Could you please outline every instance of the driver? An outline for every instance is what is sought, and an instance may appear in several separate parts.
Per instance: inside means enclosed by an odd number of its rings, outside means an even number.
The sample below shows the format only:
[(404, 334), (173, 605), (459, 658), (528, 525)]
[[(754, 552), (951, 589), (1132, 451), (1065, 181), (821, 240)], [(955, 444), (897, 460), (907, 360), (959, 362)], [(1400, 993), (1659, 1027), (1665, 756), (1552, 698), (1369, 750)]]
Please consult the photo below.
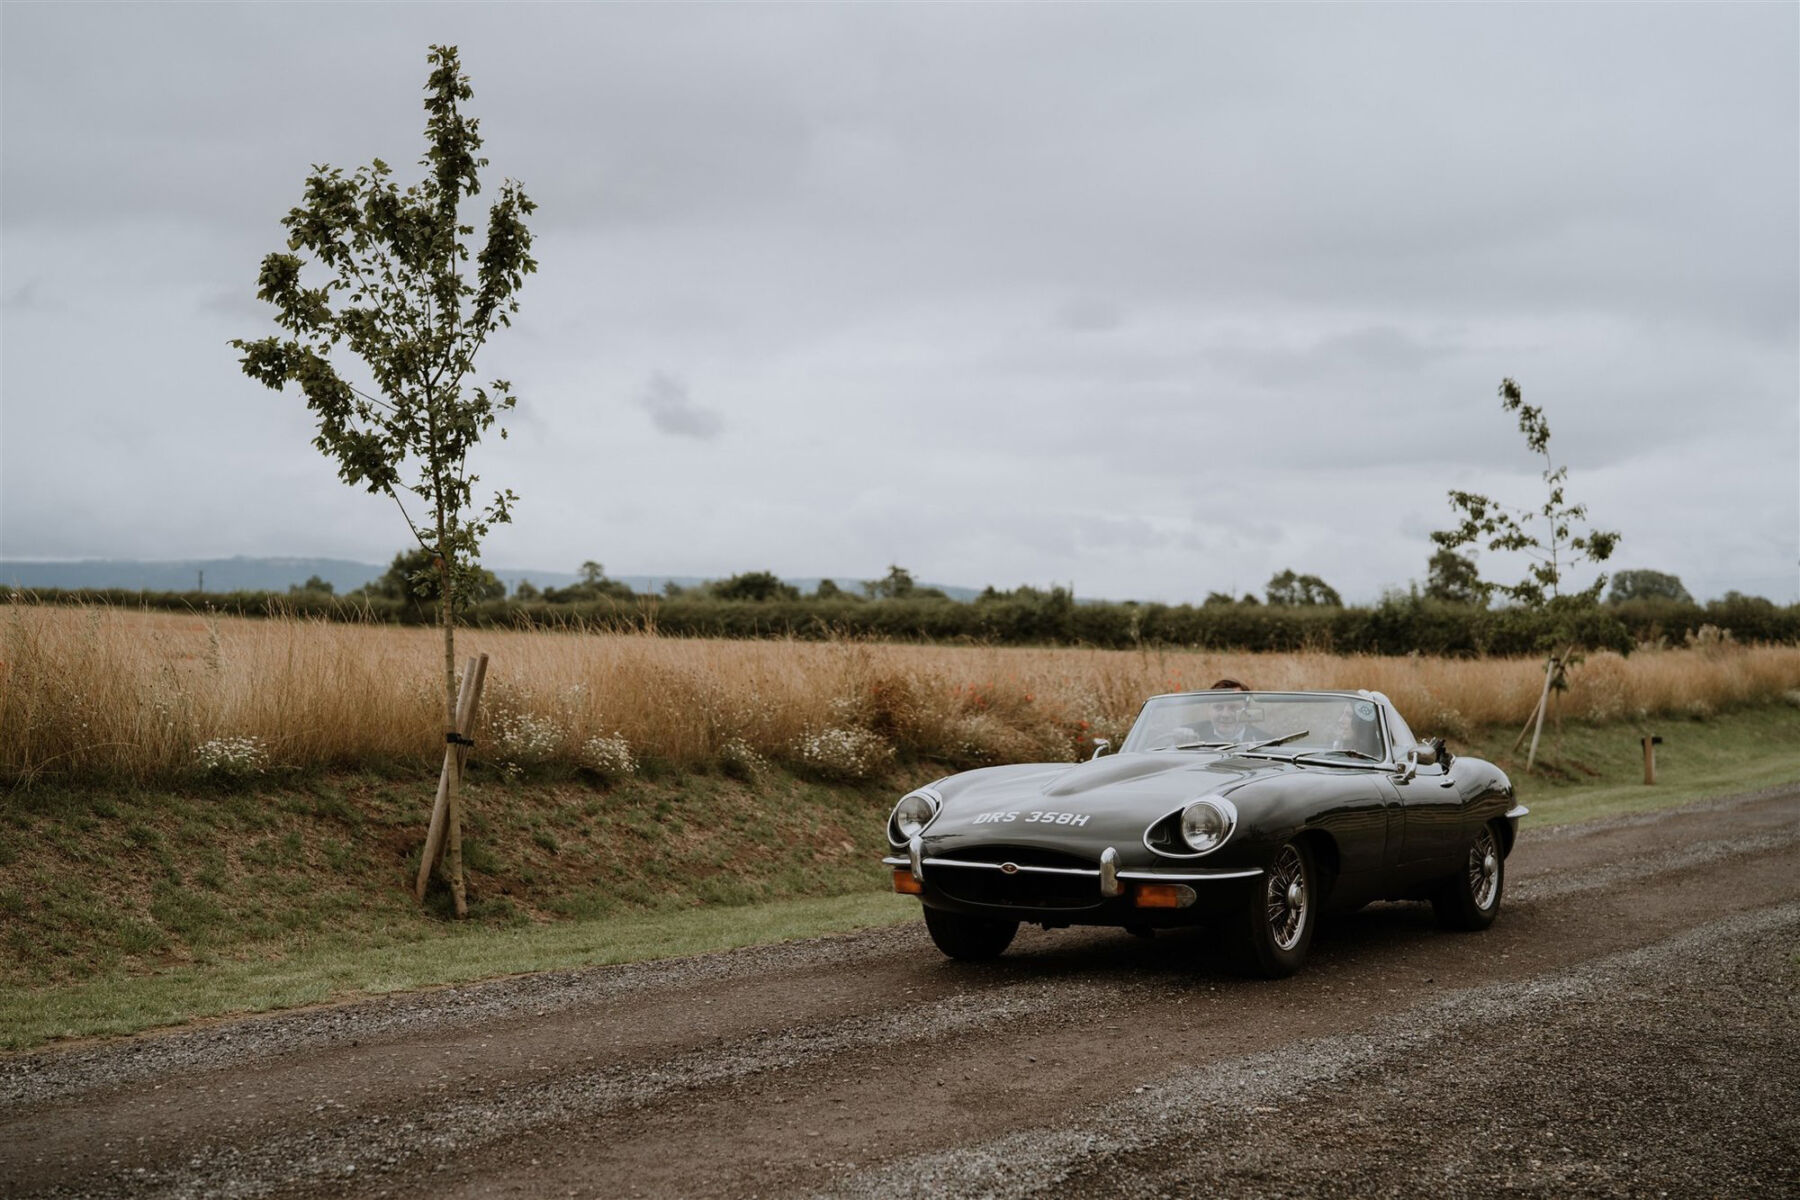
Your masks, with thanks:
[(1216, 697), (1208, 705), (1209, 726), (1202, 726), (1197, 729), (1198, 740), (1223, 742), (1229, 744), (1263, 739), (1269, 736), (1265, 731), (1247, 722), (1248, 699)]

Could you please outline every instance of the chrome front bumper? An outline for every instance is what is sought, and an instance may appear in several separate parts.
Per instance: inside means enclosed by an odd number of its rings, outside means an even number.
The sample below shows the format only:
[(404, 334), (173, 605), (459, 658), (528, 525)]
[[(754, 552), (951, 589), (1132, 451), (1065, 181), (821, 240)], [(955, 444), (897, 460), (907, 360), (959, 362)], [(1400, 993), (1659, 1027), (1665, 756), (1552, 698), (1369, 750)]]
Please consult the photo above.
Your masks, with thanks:
[(1247, 878), (1263, 875), (1262, 868), (1231, 868), (1153, 867), (1124, 870), (1117, 869), (1118, 852), (1110, 846), (1103, 852), (1097, 868), (1039, 866), (1006, 862), (988, 862), (928, 857), (923, 854), (922, 838), (915, 836), (909, 844), (907, 856), (891, 855), (883, 858), (883, 864), (895, 868), (907, 868), (915, 882), (925, 883), (925, 868), (997, 871), (1007, 874), (1037, 874), (1094, 878), (1101, 896), (1114, 897), (1123, 894), (1125, 882), (1173, 884), (1198, 883)]

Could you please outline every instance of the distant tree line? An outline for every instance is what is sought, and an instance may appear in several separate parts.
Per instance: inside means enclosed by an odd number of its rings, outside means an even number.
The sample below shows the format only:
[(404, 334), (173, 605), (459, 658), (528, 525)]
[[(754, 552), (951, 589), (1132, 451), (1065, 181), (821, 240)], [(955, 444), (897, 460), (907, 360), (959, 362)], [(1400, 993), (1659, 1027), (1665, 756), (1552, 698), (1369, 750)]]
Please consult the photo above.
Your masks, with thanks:
[[(1077, 602), (1067, 587), (986, 589), (972, 602), (953, 601), (936, 589), (919, 587), (902, 567), (878, 580), (842, 587), (827, 579), (808, 595), (769, 572), (752, 572), (657, 596), (637, 595), (590, 561), (569, 587), (540, 589), (522, 583), (509, 598), (497, 577), (479, 585), (466, 613), (470, 624), (489, 627), (568, 627), (655, 631), (668, 636), (825, 639), (834, 637), (1026, 645), (1085, 645), (1106, 648), (1184, 646), (1257, 651), (1314, 649), (1342, 653), (1484, 655), (1536, 654), (1553, 617), (1521, 606), (1498, 606), (1435, 558), (1426, 587), (1390, 594), (1374, 605), (1347, 606), (1317, 578), (1281, 572), (1261, 598), (1213, 595), (1200, 605), (1123, 602)], [(1606, 603), (1591, 606), (1578, 617), (1583, 645), (1627, 651), (1642, 643), (1678, 645), (1707, 625), (1744, 642), (1800, 643), (1800, 607), (1736, 593), (1698, 604), (1674, 576), (1630, 570), (1615, 576)], [(418, 572), (411, 556), (401, 554), (382, 578), (342, 596), (320, 581), (287, 592), (202, 593), (113, 590), (42, 591), (31, 594), (39, 601), (262, 615), (280, 614), (425, 625), (434, 618), (429, 572)]]

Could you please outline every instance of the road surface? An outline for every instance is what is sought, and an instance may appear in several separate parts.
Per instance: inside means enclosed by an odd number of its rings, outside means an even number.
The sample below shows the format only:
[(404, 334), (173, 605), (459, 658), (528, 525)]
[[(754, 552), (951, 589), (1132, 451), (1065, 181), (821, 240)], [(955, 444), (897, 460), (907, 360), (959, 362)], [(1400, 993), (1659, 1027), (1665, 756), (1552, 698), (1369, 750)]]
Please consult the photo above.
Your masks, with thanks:
[(1587, 825), (1521, 831), (1498, 924), (1481, 935), (1437, 931), (1426, 905), (1379, 905), (1322, 925), (1302, 974), (1276, 983), (1237, 979), (1204, 935), (1025, 930), (1001, 962), (971, 967), (942, 959), (917, 925), (661, 963), (550, 973), (0, 1058), (0, 1195), (265, 1196), (1182, 1196), (1211, 1191), (1234, 1196), (1800, 1194), (1800, 786)]

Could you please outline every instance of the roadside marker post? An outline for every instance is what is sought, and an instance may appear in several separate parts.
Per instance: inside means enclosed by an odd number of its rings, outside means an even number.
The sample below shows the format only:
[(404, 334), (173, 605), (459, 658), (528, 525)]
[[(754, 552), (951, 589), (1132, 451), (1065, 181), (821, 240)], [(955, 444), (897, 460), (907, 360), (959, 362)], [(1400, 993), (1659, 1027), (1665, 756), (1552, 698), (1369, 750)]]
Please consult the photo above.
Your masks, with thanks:
[(1652, 785), (1656, 782), (1655, 746), (1661, 744), (1663, 740), (1660, 736), (1644, 736), (1641, 740), (1644, 758), (1644, 785)]

